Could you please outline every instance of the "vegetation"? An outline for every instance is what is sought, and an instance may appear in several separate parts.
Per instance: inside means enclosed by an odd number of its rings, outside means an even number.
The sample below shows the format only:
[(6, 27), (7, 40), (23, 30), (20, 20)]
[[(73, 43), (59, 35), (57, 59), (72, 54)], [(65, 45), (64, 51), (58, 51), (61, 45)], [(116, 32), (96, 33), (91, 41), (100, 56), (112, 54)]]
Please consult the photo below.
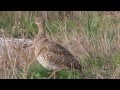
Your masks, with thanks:
[[(120, 12), (98, 11), (76, 11), (67, 12), (53, 11), (49, 11), (48, 14), (48, 21), (47, 19), (45, 30), (47, 33), (48, 38), (62, 45), (66, 48), (71, 51), (71, 52), (78, 60), (81, 64), (84, 72), (87, 77), (87, 78), (94, 79), (101, 79), (120, 78)], [(37, 27), (34, 23), (33, 19), (37, 16), (41, 16), (42, 12), (34, 11), (1, 11), (0, 14), (0, 36), (19, 38), (24, 38), (33, 40), (35, 35), (37, 34)], [(12, 69), (11, 73), (6, 73), (6, 77), (5, 75), (0, 77), (1, 78), (18, 78), (39, 79), (45, 79), (53, 72), (48, 70), (47, 70), (40, 65), (37, 61), (34, 61), (31, 65), (28, 65), (29, 62), (26, 64), (29, 66), (24, 66), (20, 69), (15, 69), (13, 72), (13, 68), (12, 68), (15, 63), (14, 64), (10, 63), (5, 64), (6, 66), (10, 64), (10, 70)], [(59, 72), (58, 73), (58, 78), (61, 79), (80, 79), (82, 78), (80, 74), (77, 70), (63, 70)], [(5, 67), (3, 71), (1, 72), (0, 70), (0, 73), (7, 72), (8, 68)], [(11, 61), (9, 59), (8, 57), (7, 62)]]

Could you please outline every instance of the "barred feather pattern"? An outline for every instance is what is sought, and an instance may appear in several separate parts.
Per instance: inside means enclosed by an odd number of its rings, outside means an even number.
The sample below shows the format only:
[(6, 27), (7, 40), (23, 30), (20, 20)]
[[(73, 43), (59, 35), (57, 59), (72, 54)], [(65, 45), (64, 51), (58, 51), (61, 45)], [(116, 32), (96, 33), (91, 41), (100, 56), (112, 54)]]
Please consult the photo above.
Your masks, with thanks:
[(43, 66), (48, 69), (50, 70), (54, 70), (62, 67), (70, 68), (81, 69), (81, 67), (79, 63), (75, 57), (69, 52), (71, 51), (69, 51), (62, 46), (54, 42), (48, 40), (44, 40), (46, 41), (39, 42), (37, 46), (36, 44), (36, 48), (38, 49), (35, 50), (36, 52), (37, 59), (42, 65)]

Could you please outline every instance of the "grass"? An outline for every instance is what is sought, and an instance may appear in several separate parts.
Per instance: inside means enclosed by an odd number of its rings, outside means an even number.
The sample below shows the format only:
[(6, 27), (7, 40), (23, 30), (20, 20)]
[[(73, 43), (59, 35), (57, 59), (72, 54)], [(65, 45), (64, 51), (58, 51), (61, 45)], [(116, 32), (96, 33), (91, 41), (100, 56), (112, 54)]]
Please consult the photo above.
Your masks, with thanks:
[[(29, 70), (28, 74), (29, 72), (28, 77), (29, 78), (34, 79), (32, 78), (37, 79), (45, 79), (51, 75), (52, 73), (52, 71), (50, 71), (42, 67), (42, 66), (37, 63), (33, 64), (29, 69)], [(81, 79), (82, 78), (78, 71), (76, 70), (70, 71), (72, 70), (62, 70), (63, 71), (59, 71), (57, 74), (60, 80), (61, 79)], [(52, 78), (51, 77), (51, 79), (52, 79)]]
[[(94, 79), (99, 79), (120, 78), (120, 69), (119, 71), (120, 65), (120, 13), (116, 12), (111, 12), (114, 14), (108, 13), (110, 12), (90, 11), (80, 11), (79, 14), (76, 19), (72, 17), (73, 18), (67, 18), (63, 20), (59, 19), (60, 18), (55, 18), (51, 16), (46, 23), (45, 32), (46, 30), (48, 38), (62, 45), (66, 48), (71, 51), (71, 52), (78, 60), (81, 64), (83, 68), (83, 71), (87, 77), (87, 78)], [(2, 55), (1, 53), (0, 59), (4, 64), (4, 66), (0, 67), (1, 69), (1, 73), (5, 74), (4, 75), (0, 74), (1, 78), (16, 78), (45, 79), (53, 72), (48, 70), (47, 70), (40, 65), (36, 62), (34, 63), (30, 61), (32, 61), (31, 57), (33, 57), (33, 54), (29, 55), (27, 49), (23, 50), (22, 48), (16, 50), (16, 52), (14, 49), (15, 55), (13, 55), (17, 57), (13, 57), (9, 52), (9, 47), (11, 50), (11, 46), (10, 45), (7, 47), (3, 46), (5, 50), (3, 50)], [(0, 36), (19, 38), (25, 38), (33, 40), (38, 31), (37, 27), (34, 23), (33, 18), (36, 16), (41, 16), (40, 12), (30, 12), (26, 11), (22, 12), (18, 12), (0, 12)], [(61, 79), (80, 79), (82, 78), (80, 73), (76, 70), (70, 71), (72, 70), (63, 70), (58, 72), (58, 78)], [(18, 68), (16, 62), (20, 63), (20, 61), (27, 62), (24, 64), (18, 65), (19, 66)], [(2, 60), (1, 57), (6, 57), (5, 60)], [(3, 47), (1, 46), (0, 46), (1, 49)], [(57, 17), (57, 15), (53, 15), (55, 16)], [(20, 53), (24, 53), (23, 55)], [(8, 54), (4, 53), (7, 52)]]

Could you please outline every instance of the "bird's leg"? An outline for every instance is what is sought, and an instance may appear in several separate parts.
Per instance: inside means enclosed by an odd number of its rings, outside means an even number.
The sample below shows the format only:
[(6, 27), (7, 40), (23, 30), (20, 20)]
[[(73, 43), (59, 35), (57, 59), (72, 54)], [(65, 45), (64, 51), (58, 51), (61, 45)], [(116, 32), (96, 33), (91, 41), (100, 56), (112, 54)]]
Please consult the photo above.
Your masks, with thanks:
[(54, 79), (56, 79), (56, 73), (54, 73)]
[(49, 78), (53, 77), (53, 74), (54, 76), (56, 72), (54, 70), (53, 73), (46, 79), (51, 79)]
[(83, 78), (86, 79), (87, 79), (85, 76), (85, 75), (81, 69), (79, 70), (82, 75)]
[(58, 73), (57, 71), (54, 75), (54, 79), (58, 79), (59, 77)]
[(49, 78), (53, 77), (54, 74), (54, 79), (56, 79), (56, 72), (57, 72), (63, 69), (66, 69), (66, 67), (62, 67), (53, 71), (53, 73), (46, 79), (51, 79)]
[(56, 79), (56, 77), (58, 70), (54, 70), (52, 74), (46, 79), (48, 79), (52, 78), (54, 75), (54, 79)]

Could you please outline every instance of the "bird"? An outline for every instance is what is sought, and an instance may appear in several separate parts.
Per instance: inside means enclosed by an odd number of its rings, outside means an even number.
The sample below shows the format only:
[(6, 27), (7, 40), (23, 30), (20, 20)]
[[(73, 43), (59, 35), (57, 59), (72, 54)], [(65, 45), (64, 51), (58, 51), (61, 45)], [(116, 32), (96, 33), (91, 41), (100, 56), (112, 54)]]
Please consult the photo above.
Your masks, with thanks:
[(84, 78), (85, 76), (82, 70), (82, 68), (80, 64), (76, 58), (72, 55), (70, 51), (65, 48), (61, 45), (55, 42), (48, 39), (46, 35), (46, 32), (44, 31), (45, 23), (46, 20), (43, 18), (39, 17), (35, 17), (34, 20), (34, 21), (38, 28), (38, 33), (35, 38), (34, 41), (35, 53), (35, 57), (38, 62), (45, 68), (49, 70), (52, 70), (53, 71), (51, 75), (47, 78), (50, 78), (56, 75), (57, 72), (61, 70), (68, 69), (75, 69), (79, 70), (79, 71), (83, 77)]

